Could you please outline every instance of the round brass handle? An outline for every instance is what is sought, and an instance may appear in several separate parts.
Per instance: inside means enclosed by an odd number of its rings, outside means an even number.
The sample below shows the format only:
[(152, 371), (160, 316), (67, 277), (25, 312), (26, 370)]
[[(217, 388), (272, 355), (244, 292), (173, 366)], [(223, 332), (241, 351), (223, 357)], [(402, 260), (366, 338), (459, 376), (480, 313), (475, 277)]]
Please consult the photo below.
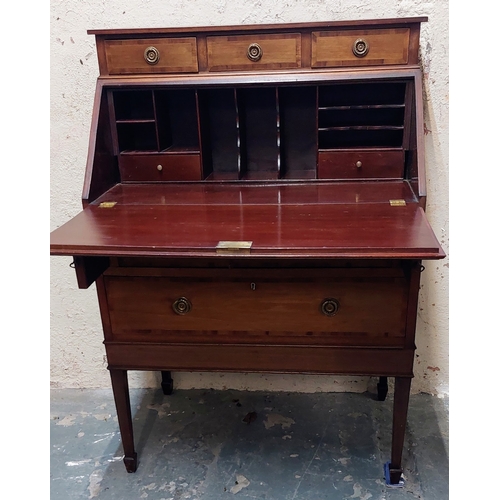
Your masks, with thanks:
[(356, 57), (363, 57), (367, 55), (369, 50), (369, 46), (368, 42), (364, 39), (362, 38), (358, 38), (360, 39), (356, 39), (353, 45), (352, 51)]
[(183, 297), (179, 297), (172, 305), (173, 309), (176, 314), (183, 315), (187, 314), (191, 309), (191, 304), (190, 302), (187, 298)]
[(157, 164), (157, 169), (158, 171), (162, 171), (163, 169), (162, 165), (160, 163), (158, 166)]
[(335, 299), (328, 298), (323, 300), (321, 304), (321, 312), (327, 316), (334, 316), (338, 311), (340, 307), (340, 303)]
[(155, 47), (151, 46), (146, 48), (144, 52), (144, 56), (145, 60), (148, 64), (153, 65), (157, 64), (160, 58), (159, 50)]
[(263, 53), (262, 49), (260, 45), (256, 43), (251, 43), (253, 44), (250, 44), (247, 50), (247, 56), (251, 61), (255, 62), (259, 61), (262, 57)]
[(359, 168), (363, 167), (362, 166), (362, 162), (361, 161), (357, 161), (356, 163), (356, 167)]

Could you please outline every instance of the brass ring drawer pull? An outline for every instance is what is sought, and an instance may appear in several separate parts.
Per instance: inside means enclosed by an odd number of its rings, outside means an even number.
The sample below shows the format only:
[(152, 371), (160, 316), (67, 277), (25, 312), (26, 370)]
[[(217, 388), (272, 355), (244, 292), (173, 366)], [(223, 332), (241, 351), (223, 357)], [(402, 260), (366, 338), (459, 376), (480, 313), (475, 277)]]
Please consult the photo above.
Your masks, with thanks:
[(329, 316), (334, 316), (338, 311), (340, 307), (340, 303), (335, 299), (328, 298), (323, 300), (321, 304), (321, 311), (324, 315)]
[(187, 298), (183, 297), (179, 297), (172, 305), (172, 307), (175, 313), (180, 315), (184, 315), (188, 313), (191, 309), (191, 304), (190, 302)]
[(155, 47), (154, 46), (150, 46), (145, 49), (144, 54), (144, 58), (147, 63), (151, 65), (153, 65), (157, 64), (160, 58), (159, 50)]
[(369, 50), (369, 46), (368, 42), (364, 39), (362, 38), (358, 38), (360, 39), (356, 39), (353, 45), (352, 51), (356, 57), (363, 57), (367, 55)]
[(262, 57), (263, 53), (262, 49), (260, 45), (256, 43), (251, 43), (253, 44), (250, 44), (247, 50), (247, 56), (251, 61), (255, 62), (259, 61)]

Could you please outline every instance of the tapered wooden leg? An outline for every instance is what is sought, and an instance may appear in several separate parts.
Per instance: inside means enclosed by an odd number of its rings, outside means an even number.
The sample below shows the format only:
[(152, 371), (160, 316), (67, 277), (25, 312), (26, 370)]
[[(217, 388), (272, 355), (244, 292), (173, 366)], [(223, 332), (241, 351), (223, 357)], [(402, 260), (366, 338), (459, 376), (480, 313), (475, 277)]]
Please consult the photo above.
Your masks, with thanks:
[(388, 391), (388, 384), (387, 377), (383, 376), (382, 375), (379, 379), (379, 383), (377, 385), (378, 400), (381, 401), (385, 401)]
[(392, 447), (391, 460), (389, 468), (390, 480), (390, 484), (398, 484), (400, 480), (402, 472), (402, 454), (403, 450), (409, 400), (411, 381), (411, 377), (395, 377), (394, 398), (393, 420), (392, 439)]
[(124, 454), (124, 462), (127, 472), (135, 472), (137, 468), (137, 454), (134, 447), (133, 429), (128, 382), (127, 374), (127, 370), (120, 370), (110, 369), (110, 373), (117, 414), (121, 437)]
[(171, 395), (173, 392), (173, 380), (171, 376), (171, 372), (169, 371), (161, 371), (161, 375), (162, 379), (161, 385), (164, 395)]

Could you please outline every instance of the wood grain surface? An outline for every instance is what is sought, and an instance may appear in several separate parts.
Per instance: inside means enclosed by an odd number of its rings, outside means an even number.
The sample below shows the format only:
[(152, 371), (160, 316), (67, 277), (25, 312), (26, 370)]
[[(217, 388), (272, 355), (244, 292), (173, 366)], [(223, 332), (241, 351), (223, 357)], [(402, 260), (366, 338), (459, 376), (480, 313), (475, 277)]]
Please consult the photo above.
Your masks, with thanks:
[[(162, 185), (162, 203), (152, 204), (143, 198), (130, 196), (127, 203), (117, 203), (111, 208), (100, 208), (98, 199), (70, 221), (51, 233), (51, 254), (56, 255), (112, 255), (116, 256), (195, 255), (201, 256), (214, 255), (218, 241), (253, 241), (250, 256), (305, 256), (348, 258), (370, 257), (385, 258), (442, 258), (444, 254), (421, 208), (415, 202), (398, 207), (391, 206), (388, 199), (372, 203), (347, 202), (342, 204), (329, 202), (322, 194), (323, 184), (287, 186), (290, 191), (300, 191), (300, 196), (311, 196), (309, 203), (281, 203), (278, 186), (273, 187), (276, 197), (268, 203), (226, 203), (226, 196), (231, 197), (231, 189), (239, 190), (238, 184), (224, 186), (204, 185), (202, 190), (194, 190), (194, 197), (209, 193), (212, 201), (190, 203), (190, 190), (184, 190), (185, 204), (169, 203), (170, 194), (175, 192), (175, 185)], [(262, 189), (256, 184), (252, 193), (258, 198)], [(122, 193), (127, 191), (127, 186), (120, 187)], [(105, 199), (112, 198), (111, 193)]]

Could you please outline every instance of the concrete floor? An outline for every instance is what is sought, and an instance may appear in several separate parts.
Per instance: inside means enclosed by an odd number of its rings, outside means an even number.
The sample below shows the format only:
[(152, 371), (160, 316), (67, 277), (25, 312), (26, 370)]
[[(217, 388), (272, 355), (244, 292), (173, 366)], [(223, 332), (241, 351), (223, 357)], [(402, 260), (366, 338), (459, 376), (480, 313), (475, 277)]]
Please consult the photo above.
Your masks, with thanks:
[[(404, 488), (390, 488), (384, 482), (383, 465), (390, 457), (392, 414), (392, 394), (383, 402), (378, 402), (372, 393), (330, 393), (310, 394), (196, 390), (175, 391), (172, 396), (164, 396), (161, 390), (130, 390), (139, 464), (136, 474), (128, 474), (122, 462), (122, 450), (111, 390), (65, 390), (51, 390), (51, 500), (89, 499), (110, 500), (146, 499), (151, 500), (221, 500), (228, 499), (307, 500), (338, 499), (383, 500), (409, 499), (448, 500), (448, 401), (423, 394), (411, 396), (404, 461)], [(243, 420), (253, 411), (256, 417), (246, 424)]]

